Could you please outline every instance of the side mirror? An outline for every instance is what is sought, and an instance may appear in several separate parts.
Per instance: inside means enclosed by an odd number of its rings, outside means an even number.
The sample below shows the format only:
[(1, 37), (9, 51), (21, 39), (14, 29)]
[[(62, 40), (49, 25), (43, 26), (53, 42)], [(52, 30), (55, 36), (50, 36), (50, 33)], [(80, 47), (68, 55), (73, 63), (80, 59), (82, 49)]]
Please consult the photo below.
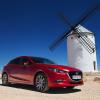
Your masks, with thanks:
[(24, 62), (23, 65), (27, 67), (28, 66), (32, 64), (29, 62)]

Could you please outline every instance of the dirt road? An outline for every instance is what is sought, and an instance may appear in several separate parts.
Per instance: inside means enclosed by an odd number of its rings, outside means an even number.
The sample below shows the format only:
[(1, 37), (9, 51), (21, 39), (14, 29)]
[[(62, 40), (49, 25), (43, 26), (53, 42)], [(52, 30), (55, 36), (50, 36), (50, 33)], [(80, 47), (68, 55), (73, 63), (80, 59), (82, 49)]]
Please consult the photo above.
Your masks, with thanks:
[(83, 86), (76, 87), (76, 88), (72, 90), (62, 89), (53, 89), (48, 92), (49, 93), (43, 93), (37, 92), (32, 88), (34, 87), (28, 86), (19, 85), (9, 86), (11, 87), (3, 86), (1, 84), (1, 79), (0, 82), (0, 100), (100, 100), (100, 83), (98, 82), (94, 82), (91, 77), (87, 77), (89, 78), (88, 82), (87, 80)]

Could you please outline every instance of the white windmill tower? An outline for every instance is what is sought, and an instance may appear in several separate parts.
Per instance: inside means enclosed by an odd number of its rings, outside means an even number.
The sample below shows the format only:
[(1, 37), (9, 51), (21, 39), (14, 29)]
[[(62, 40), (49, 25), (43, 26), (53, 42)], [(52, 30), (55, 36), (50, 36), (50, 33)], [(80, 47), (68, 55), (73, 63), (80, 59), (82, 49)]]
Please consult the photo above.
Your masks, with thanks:
[[(80, 30), (81, 32), (81, 37), (79, 37), (78, 38), (77, 34), (74, 34), (67, 37), (67, 46), (68, 58), (68, 62), (70, 66), (73, 66), (80, 69), (85, 72), (91, 72), (98, 71), (97, 66), (96, 52), (95, 45), (95, 38), (93, 33), (82, 26), (79, 25), (78, 28), (79, 32)], [(93, 51), (90, 47), (88, 47), (90, 46), (94, 48), (95, 50)], [(88, 42), (89, 45), (85, 44), (85, 41), (87, 42)], [(82, 37), (84, 40), (85, 38), (85, 40), (84, 42), (81, 38)]]
[(96, 52), (95, 42), (95, 38), (93, 33), (82, 26), (79, 24), (82, 24), (86, 19), (90, 17), (90, 15), (100, 7), (100, 3), (96, 3), (98, 4), (95, 4), (87, 11), (85, 13), (78, 21), (78, 22), (74, 24), (70, 24), (69, 22), (63, 14), (60, 14), (61, 19), (70, 26), (70, 30), (69, 30), (63, 34), (63, 35), (53, 42), (50, 46), (50, 50), (54, 50), (63, 40), (67, 39), (67, 45), (68, 59), (69, 65), (74, 67), (77, 68), (78, 68), (85, 72), (89, 72), (98, 71), (97, 67)]

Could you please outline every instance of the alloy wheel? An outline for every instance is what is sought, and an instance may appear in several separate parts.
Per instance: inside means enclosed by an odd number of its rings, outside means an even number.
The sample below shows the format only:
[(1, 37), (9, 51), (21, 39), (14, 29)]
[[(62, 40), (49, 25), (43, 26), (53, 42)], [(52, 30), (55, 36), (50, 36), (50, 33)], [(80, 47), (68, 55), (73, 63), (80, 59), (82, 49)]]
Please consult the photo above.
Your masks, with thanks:
[(40, 73), (42, 74), (38, 74), (36, 77), (35, 82), (35, 86), (37, 91), (44, 92), (48, 90), (48, 84), (47, 79), (44, 74)]
[(3, 74), (2, 77), (2, 85), (8, 85), (8, 75), (7, 74)]

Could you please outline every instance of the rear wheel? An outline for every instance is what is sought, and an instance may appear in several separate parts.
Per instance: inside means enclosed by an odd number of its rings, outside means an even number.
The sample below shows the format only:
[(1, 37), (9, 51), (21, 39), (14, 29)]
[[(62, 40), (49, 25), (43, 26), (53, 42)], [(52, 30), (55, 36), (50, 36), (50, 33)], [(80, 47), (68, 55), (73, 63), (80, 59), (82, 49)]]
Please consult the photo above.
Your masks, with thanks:
[(48, 81), (45, 75), (46, 74), (40, 73), (36, 75), (35, 82), (35, 87), (37, 91), (41, 92), (45, 92), (49, 89), (48, 86)]
[(6, 85), (4, 86), (9, 85), (8, 78), (8, 76), (5, 72), (2, 76), (2, 85)]

